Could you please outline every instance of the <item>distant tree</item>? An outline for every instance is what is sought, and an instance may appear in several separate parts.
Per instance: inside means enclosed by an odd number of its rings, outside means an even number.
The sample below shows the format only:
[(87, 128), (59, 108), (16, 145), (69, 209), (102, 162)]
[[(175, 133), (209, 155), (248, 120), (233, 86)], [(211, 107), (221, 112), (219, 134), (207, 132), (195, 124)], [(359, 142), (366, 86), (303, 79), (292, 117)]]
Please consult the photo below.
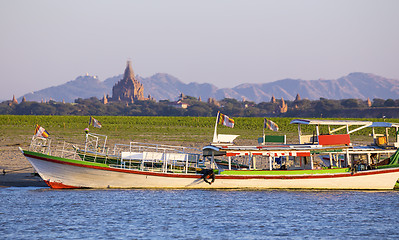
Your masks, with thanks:
[[(74, 110), (74, 105), (73, 105), (69, 103), (64, 103), (66, 104), (57, 104), (56, 107), (57, 111), (57, 115), (71, 115), (71, 114)], [(95, 114), (98, 115), (100, 114)]]
[(313, 105), (315, 101), (311, 101), (308, 99), (304, 99), (300, 100), (294, 103), (297, 105), (298, 109), (308, 109), (312, 108), (312, 103)]
[[(152, 101), (135, 101), (134, 103), (118, 102), (112, 102), (105, 104), (95, 97), (84, 99), (80, 98), (76, 99), (74, 103), (64, 103), (56, 102), (52, 100), (47, 103), (29, 102), (25, 102), (17, 104), (10, 104), (10, 100), (0, 103), (0, 114), (31, 115), (78, 115), (143, 116), (214, 116), (219, 111), (231, 117), (267, 117), (271, 116), (302, 117), (333, 117), (340, 116), (345, 117), (356, 116), (358, 109), (367, 107), (367, 102), (357, 99), (348, 99), (336, 100), (321, 98), (318, 100), (311, 100), (305, 99), (297, 101), (284, 101), (288, 106), (288, 112), (281, 114), (279, 112), (280, 100), (276, 103), (266, 102), (257, 103), (250, 101), (240, 101), (236, 99), (226, 98), (218, 102), (218, 104), (212, 104), (199, 101), (195, 97), (186, 96), (184, 102), (189, 104), (188, 109), (174, 107), (169, 100), (163, 100), (158, 102)], [(395, 107), (399, 106), (399, 100), (388, 99), (386, 100), (377, 98), (373, 100), (373, 107)]]
[(187, 116), (202, 116), (207, 117), (212, 116), (212, 110), (208, 104), (202, 103), (197, 103), (187, 108), (187, 112), (184, 114)]
[(195, 97), (190, 96), (186, 96), (185, 95), (184, 100), (190, 100), (197, 101), (199, 100)]
[(7, 114), (13, 114), (13, 107), (8, 105), (8, 102), (5, 101), (1, 103), (0, 106), (0, 114), (7, 115), (5, 114), (9, 115)]
[(245, 108), (243, 112), (243, 116), (250, 117), (262, 117), (262, 115), (260, 109), (255, 107), (248, 107), (246, 108)]
[(385, 102), (385, 101), (384, 99), (374, 98), (373, 100), (372, 107), (383, 107)]
[(384, 102), (384, 106), (389, 107), (394, 107), (395, 105), (395, 101), (392, 99), (388, 99)]
[(256, 107), (261, 110), (263, 110), (267, 113), (273, 113), (275, 110), (276, 104), (269, 102), (262, 102), (258, 104), (257, 103)]
[(361, 100), (359, 99), (344, 99), (342, 100), (341, 101), (341, 105), (346, 108), (354, 108), (365, 107), (365, 106)]
[(320, 98), (320, 101), (317, 101), (316, 105), (315, 103), (315, 108), (316, 112), (317, 112), (321, 113), (325, 111), (329, 111), (342, 108), (341, 107), (341, 105), (339, 101), (335, 100), (331, 100), (323, 98)]

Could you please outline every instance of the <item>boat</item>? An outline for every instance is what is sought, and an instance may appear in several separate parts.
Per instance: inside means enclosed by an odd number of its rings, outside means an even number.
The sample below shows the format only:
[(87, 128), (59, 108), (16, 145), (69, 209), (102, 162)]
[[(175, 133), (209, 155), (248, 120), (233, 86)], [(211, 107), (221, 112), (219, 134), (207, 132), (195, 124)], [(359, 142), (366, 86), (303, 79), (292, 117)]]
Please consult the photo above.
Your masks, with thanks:
[[(252, 146), (238, 146), (234, 144), (234, 140), (238, 135), (215, 134), (213, 142), (199, 150), (175, 146), (132, 142), (128, 144), (115, 144), (112, 150), (101, 144), (98, 144), (101, 136), (87, 133), (84, 146), (80, 147), (73, 143), (52, 144), (51, 138), (33, 137), (29, 149), (21, 151), (44, 181), (52, 188), (58, 189), (71, 188), (139, 188), (186, 189), (317, 189), (384, 190), (394, 189), (399, 177), (399, 154), (397, 149), (372, 149), (362, 146), (366, 149), (354, 148), (347, 136), (331, 135), (324, 137), (320, 134), (309, 143), (283, 144), (260, 144)], [(335, 156), (344, 155), (345, 161), (339, 161), (338, 166), (322, 166), (320, 160), (321, 156)], [(392, 152), (392, 161), (378, 165), (377, 159), (371, 157), (373, 153), (379, 154)], [(234, 168), (234, 164), (245, 167)], [(95, 139), (89, 141), (89, 137)]]

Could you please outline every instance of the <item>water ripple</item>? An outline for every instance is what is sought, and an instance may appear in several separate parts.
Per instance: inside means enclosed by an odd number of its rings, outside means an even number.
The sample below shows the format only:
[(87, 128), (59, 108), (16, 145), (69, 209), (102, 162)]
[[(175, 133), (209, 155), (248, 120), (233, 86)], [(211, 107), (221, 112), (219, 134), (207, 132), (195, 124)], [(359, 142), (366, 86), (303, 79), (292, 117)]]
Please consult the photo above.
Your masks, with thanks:
[(58, 191), (45, 188), (9, 188), (0, 190), (0, 235), (6, 239), (121, 239), (272, 239), (360, 239), (399, 239), (399, 233), (396, 229), (396, 224), (399, 220), (399, 192), (392, 191), (382, 192), (338, 191), (219, 191), (197, 190), (70, 190)]

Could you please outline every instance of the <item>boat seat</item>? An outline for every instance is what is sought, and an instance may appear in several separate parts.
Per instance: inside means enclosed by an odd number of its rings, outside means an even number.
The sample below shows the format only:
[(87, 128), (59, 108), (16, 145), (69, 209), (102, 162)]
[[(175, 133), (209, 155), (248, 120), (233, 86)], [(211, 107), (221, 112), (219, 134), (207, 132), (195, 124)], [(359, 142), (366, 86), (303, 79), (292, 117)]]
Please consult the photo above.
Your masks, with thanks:
[(265, 135), (262, 137), (258, 138), (258, 143), (263, 145), (267, 143), (285, 144), (286, 144), (286, 135)]

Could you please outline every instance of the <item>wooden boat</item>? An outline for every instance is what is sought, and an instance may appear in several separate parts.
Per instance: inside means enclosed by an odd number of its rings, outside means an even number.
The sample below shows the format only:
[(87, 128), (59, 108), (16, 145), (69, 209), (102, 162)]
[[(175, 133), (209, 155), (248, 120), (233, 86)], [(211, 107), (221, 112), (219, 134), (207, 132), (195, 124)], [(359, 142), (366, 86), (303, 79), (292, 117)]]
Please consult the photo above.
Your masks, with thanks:
[[(188, 152), (172, 146), (132, 143), (127, 145), (128, 149), (117, 148), (110, 154), (105, 150), (105, 144), (98, 152), (98, 144), (92, 149), (85, 148), (86, 153), (96, 157), (89, 159), (81, 158), (73, 145), (65, 143), (60, 146), (51, 146), (50, 139), (33, 138), (29, 150), (21, 150), (23, 154), (46, 183), (52, 188), (141, 188), (226, 189), (372, 189), (393, 189), (399, 177), (399, 165), (391, 164), (375, 167), (364, 166), (360, 164), (356, 165), (352, 156), (359, 155), (348, 145), (310, 145), (306, 144), (243, 146), (237, 146), (218, 141), (202, 149), (202, 153)], [(315, 163), (320, 154), (335, 154), (341, 153), (353, 160), (348, 162), (349, 166), (338, 168), (316, 169)], [(248, 167), (247, 169), (234, 170), (231, 168), (232, 158), (236, 158)], [(214, 158), (220, 158), (228, 162), (227, 169), (219, 168)], [(112, 155), (112, 161), (107, 160)]]

